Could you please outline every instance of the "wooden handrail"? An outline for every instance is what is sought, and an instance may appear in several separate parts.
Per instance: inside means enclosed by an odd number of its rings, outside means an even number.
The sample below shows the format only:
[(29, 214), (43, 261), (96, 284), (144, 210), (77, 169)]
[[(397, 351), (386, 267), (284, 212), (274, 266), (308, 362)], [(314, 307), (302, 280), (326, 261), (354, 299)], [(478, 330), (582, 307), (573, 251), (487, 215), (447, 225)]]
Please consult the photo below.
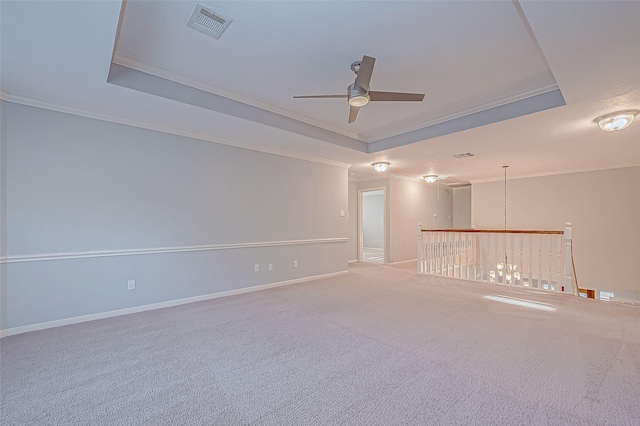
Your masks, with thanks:
[(478, 233), (502, 233), (525, 234), (541, 234), (562, 235), (565, 231), (547, 230), (503, 230), (505, 229), (494, 230), (486, 229), (488, 230), (478, 229), (422, 229), (421, 232), (455, 232)]

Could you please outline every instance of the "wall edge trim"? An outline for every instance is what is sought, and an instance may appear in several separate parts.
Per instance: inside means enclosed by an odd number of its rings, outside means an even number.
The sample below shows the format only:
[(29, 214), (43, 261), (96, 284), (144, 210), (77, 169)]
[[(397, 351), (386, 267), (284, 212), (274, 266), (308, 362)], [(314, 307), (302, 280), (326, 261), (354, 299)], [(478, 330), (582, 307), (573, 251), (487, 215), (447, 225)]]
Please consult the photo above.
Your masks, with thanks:
[(32, 324), (0, 330), (0, 338), (35, 331), (53, 328), (85, 322), (143, 312), (219, 298), (242, 294), (311, 281), (321, 279), (329, 278), (349, 274), (348, 270), (288, 280), (272, 283), (232, 290), (172, 300), (150, 304), (91, 314), (44, 322)]
[(344, 243), (348, 241), (347, 237), (334, 238), (277, 241), (226, 244), (187, 246), (161, 247), (140, 249), (130, 249), (110, 250), (88, 251), (53, 253), (47, 253), (27, 255), (19, 255), (3, 257), (0, 258), (0, 264), (5, 264), (59, 260), (90, 258), (124, 256), (187, 252), (219, 250), (224, 250), (278, 246), (333, 243)]

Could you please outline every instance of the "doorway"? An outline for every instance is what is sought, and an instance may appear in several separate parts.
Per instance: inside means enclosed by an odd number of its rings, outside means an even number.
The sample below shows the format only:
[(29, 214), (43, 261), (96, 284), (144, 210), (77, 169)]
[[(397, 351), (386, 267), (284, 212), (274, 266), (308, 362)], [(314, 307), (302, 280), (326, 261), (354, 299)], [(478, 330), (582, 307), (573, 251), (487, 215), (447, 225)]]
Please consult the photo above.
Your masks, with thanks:
[(359, 190), (359, 244), (359, 261), (380, 264), (385, 264), (385, 193), (384, 188), (372, 188), (365, 190)]

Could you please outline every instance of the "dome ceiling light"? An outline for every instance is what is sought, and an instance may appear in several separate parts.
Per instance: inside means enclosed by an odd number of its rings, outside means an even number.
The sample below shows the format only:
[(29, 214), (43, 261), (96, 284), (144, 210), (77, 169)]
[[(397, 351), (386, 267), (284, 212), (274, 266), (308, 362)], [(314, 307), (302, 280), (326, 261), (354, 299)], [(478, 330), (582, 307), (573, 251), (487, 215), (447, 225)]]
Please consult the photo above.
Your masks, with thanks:
[(628, 110), (624, 111), (620, 111), (604, 115), (599, 117), (594, 120), (599, 126), (602, 130), (610, 132), (617, 131), (627, 128), (633, 121), (635, 117), (640, 112), (637, 110)]
[(373, 162), (372, 165), (376, 172), (385, 172), (388, 168), (390, 164), (389, 162)]

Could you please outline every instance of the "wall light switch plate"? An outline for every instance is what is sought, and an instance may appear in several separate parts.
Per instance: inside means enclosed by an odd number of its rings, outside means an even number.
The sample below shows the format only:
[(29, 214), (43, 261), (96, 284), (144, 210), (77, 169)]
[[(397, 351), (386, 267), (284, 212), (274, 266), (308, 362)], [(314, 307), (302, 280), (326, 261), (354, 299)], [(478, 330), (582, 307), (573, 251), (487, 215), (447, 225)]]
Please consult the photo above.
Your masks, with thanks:
[(136, 281), (134, 280), (128, 280), (127, 287), (128, 290), (134, 290), (136, 287)]
[(273, 264), (270, 263), (268, 266), (268, 270), (271, 271), (273, 270)]
[(296, 268), (298, 267), (298, 262), (299, 261), (295, 260), (293, 262), (293, 267)]
[(254, 269), (255, 272), (259, 272), (259, 264), (255, 264)]
[(340, 210), (340, 216), (343, 217), (345, 216), (345, 210)]

